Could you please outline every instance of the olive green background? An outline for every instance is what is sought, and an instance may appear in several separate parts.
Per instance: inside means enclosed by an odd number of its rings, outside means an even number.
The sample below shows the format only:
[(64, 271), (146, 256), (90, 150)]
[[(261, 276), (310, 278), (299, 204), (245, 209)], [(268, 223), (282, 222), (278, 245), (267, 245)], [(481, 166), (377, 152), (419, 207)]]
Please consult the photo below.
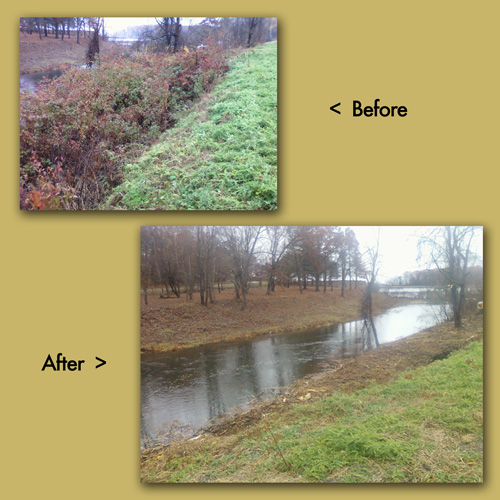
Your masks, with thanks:
[[(114, 3), (91, 0), (78, 6), (64, 1), (5, 3), (1, 35), (3, 60), (1, 138), (4, 157), (0, 186), (2, 233), (1, 254), (2, 422), (1, 487), (3, 498), (108, 498), (133, 499), (169, 497), (247, 498), (302, 495), (390, 498), (452, 495), (455, 499), (490, 497), (499, 489), (498, 432), (498, 316), (492, 304), (498, 304), (499, 206), (499, 104), (499, 14), (498, 1), (367, 1), (296, 2), (256, 0), (249, 4), (225, 1)], [(486, 312), (486, 469), (484, 486), (264, 486), (140, 485), (139, 477), (139, 229), (141, 225), (249, 225), (406, 225), (477, 224), (485, 226)], [(21, 213), (18, 208), (18, 74), (19, 68), (18, 17), (52, 15), (145, 16), (274, 16), (279, 18), (279, 210), (274, 213), (120, 213)], [(355, 98), (368, 105), (376, 98), (389, 105), (406, 105), (407, 118), (353, 118), (350, 105)], [(83, 373), (40, 372), (47, 354), (60, 352), (72, 359), (86, 359)], [(107, 360), (107, 365), (95, 371), (95, 355)], [(328, 109), (340, 101), (341, 117)]]

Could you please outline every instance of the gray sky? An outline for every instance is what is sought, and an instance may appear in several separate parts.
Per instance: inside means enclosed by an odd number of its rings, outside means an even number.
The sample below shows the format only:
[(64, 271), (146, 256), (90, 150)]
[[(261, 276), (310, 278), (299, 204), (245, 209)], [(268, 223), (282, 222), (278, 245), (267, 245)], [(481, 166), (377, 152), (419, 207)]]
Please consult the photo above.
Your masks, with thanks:
[[(425, 269), (429, 267), (425, 261), (419, 262), (418, 257), (418, 238), (427, 232), (432, 228), (429, 226), (380, 226), (380, 244), (379, 248), (380, 262), (380, 269), (378, 277), (378, 281), (383, 282), (389, 279), (400, 275), (407, 271), (412, 271), (421, 269)], [(373, 247), (376, 243), (377, 235), (379, 227), (375, 226), (350, 226), (355, 233), (360, 244), (360, 249), (362, 253), (369, 247)], [(482, 231), (477, 235), (474, 247), (474, 251), (483, 256), (482, 241)]]
[[(106, 17), (104, 19), (105, 25), (105, 29), (108, 34), (113, 35), (118, 32), (131, 26), (157, 25), (156, 21), (154, 17)], [(182, 24), (185, 25), (193, 24), (197, 24), (205, 18), (182, 18)]]

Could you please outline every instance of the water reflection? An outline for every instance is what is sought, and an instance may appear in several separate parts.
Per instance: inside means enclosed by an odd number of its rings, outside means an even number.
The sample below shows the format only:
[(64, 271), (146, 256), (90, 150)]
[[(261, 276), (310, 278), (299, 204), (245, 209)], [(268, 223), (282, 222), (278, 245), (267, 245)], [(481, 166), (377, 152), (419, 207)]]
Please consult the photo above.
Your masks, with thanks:
[[(300, 332), (250, 340), (196, 347), (177, 353), (146, 353), (142, 355), (141, 372), (141, 438), (143, 446), (169, 441), (173, 435), (192, 436), (212, 419), (222, 414), (246, 407), (256, 399), (269, 397), (303, 376), (320, 371), (328, 360), (354, 356), (363, 350), (374, 348), (374, 339), (369, 336), (362, 320), (327, 327), (311, 329)], [(444, 318), (440, 307), (426, 304), (413, 304), (392, 309), (375, 320), (380, 344), (405, 337), (441, 322)]]

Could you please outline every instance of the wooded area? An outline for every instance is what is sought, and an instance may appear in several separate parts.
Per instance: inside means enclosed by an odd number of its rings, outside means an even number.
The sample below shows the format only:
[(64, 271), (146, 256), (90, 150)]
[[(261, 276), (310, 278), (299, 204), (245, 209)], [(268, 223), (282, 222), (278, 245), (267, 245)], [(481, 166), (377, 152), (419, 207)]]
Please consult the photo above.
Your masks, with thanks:
[[(230, 283), (243, 311), (246, 307), (246, 299), (251, 282), (266, 284), (268, 296), (277, 288), (297, 287), (301, 293), (309, 287), (325, 293), (337, 286), (342, 297), (347, 286), (352, 289), (363, 283), (363, 296), (360, 315), (367, 321), (367, 326), (374, 330), (373, 321), (372, 298), (377, 289), (377, 276), (380, 268), (379, 239), (370, 247), (362, 250), (353, 229), (334, 226), (184, 226), (156, 227), (141, 227), (141, 286), (146, 305), (151, 290), (157, 288), (166, 296), (180, 297), (183, 292), (190, 301), (198, 292), (201, 305), (216, 302), (216, 291), (221, 292), (224, 285)], [(451, 308), (456, 327), (460, 328), (468, 291), (474, 283), (474, 293), (482, 295), (482, 267), (471, 267), (475, 260), (471, 245), (480, 228), (471, 226), (445, 226), (434, 228), (420, 238), (419, 244), (431, 269), (405, 274), (391, 281), (401, 284), (412, 275), (425, 277), (425, 284), (447, 288), (446, 300)]]
[[(147, 46), (149, 50), (163, 51), (168, 50), (174, 52), (184, 47), (189, 48), (218, 44), (224, 48), (239, 47), (250, 47), (277, 39), (277, 18), (249, 17), (206, 18), (200, 23), (192, 24), (179, 17), (156, 18), (156, 26), (132, 26), (122, 31), (137, 40), (136, 46)], [(104, 17), (22, 17), (20, 21), (20, 31), (22, 36), (37, 34), (41, 42), (46, 37), (53, 36), (61, 41), (75, 36), (79, 45), (81, 38), (92, 40), (95, 34), (105, 41), (112, 36), (108, 31)]]
[(164, 293), (180, 297), (182, 291), (192, 300), (195, 292), (199, 292), (201, 304), (214, 303), (216, 290), (220, 291), (223, 284), (229, 282), (234, 286), (236, 298), (245, 310), (248, 290), (252, 281), (267, 282), (267, 293), (271, 294), (277, 286), (284, 287), (297, 286), (301, 293), (306, 287), (313, 286), (316, 291), (331, 289), (335, 281), (339, 281), (342, 296), (348, 279), (350, 287), (356, 287), (359, 280), (365, 280), (366, 274), (357, 240), (353, 231), (332, 226), (323, 227), (307, 226), (233, 226), (217, 227), (200, 226), (196, 227), (142, 227), (141, 240), (141, 284), (146, 302), (149, 289), (160, 286)]

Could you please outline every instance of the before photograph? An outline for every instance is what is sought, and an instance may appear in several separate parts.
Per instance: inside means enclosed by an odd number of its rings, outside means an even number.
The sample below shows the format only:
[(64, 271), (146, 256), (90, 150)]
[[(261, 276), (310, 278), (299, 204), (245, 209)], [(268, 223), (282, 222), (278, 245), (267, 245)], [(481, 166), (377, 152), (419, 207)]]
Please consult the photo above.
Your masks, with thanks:
[(20, 210), (126, 210), (273, 211), (277, 208), (277, 18), (191, 18), (169, 17), (145, 18), (104, 18), (24, 17), (20, 22)]

